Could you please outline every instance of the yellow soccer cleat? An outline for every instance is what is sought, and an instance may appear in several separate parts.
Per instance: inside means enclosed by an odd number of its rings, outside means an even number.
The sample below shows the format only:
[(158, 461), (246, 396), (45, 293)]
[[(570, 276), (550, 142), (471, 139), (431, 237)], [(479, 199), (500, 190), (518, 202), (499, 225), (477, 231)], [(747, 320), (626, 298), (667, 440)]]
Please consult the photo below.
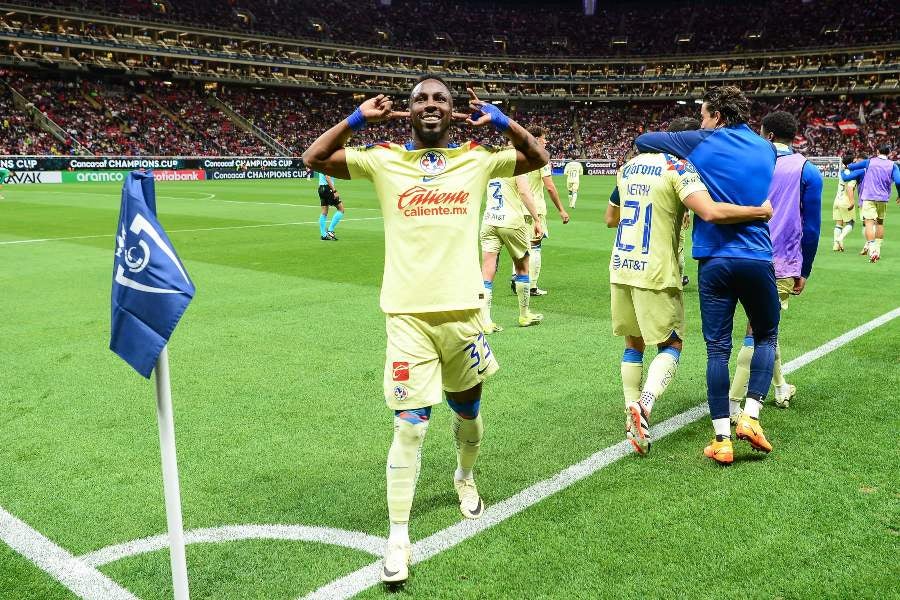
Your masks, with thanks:
[(485, 335), (489, 335), (493, 333), (502, 332), (504, 328), (497, 324), (492, 322), (486, 325), (484, 331)]
[(484, 504), (478, 493), (477, 488), (473, 479), (466, 479), (460, 480), (454, 479), (454, 486), (458, 494), (460, 511), (465, 518), (470, 519), (477, 519), (482, 516), (484, 509)]
[(649, 428), (648, 419), (649, 415), (645, 415), (643, 408), (636, 402), (629, 402), (626, 407), (626, 437), (631, 443), (634, 449), (638, 454), (643, 455), (648, 454), (651, 446), (651, 438)]
[(411, 558), (411, 546), (407, 543), (389, 541), (386, 548), (383, 563), (381, 575), (381, 580), (386, 583), (393, 584), (399, 584), (405, 582), (409, 576), (409, 566)]
[(835, 252), (839, 252), (840, 250), (840, 246), (838, 242), (834, 242), (833, 245), (832, 250)]
[(521, 327), (526, 327), (539, 324), (543, 321), (544, 317), (541, 313), (529, 313), (524, 317), (518, 317), (518, 325)]
[(710, 444), (704, 448), (704, 455), (720, 464), (731, 464), (734, 458), (733, 451), (733, 445), (730, 438), (724, 438), (720, 441), (714, 437)]
[(738, 420), (735, 430), (737, 438), (749, 442), (754, 450), (766, 453), (770, 453), (773, 448), (771, 444), (766, 438), (764, 434), (760, 423), (758, 419), (753, 419), (744, 412)]

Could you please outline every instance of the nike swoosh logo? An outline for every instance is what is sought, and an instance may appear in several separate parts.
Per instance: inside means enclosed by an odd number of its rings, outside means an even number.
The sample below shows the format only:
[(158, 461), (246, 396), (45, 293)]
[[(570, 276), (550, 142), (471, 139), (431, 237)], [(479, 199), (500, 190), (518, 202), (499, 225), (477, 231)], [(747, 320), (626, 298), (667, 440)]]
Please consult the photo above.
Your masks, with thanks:
[(425, 183), (431, 182), (432, 180), (436, 178), (437, 177), (427, 177), (423, 176), (422, 178), (422, 182)]
[(479, 375), (484, 373), (487, 369), (489, 367), (486, 367), (482, 369), (477, 369), (477, 372)]
[(387, 578), (393, 577), (399, 573), (399, 569), (398, 571), (389, 571), (385, 566), (384, 569), (384, 573)]

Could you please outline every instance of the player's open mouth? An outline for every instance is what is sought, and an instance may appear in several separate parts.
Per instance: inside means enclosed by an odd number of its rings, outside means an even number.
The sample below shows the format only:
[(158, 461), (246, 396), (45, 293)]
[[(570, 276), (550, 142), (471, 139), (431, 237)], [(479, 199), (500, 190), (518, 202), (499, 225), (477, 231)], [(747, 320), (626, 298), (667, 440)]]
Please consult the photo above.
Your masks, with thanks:
[(429, 115), (421, 117), (421, 120), (426, 123), (438, 123), (442, 120), (440, 116), (438, 115)]

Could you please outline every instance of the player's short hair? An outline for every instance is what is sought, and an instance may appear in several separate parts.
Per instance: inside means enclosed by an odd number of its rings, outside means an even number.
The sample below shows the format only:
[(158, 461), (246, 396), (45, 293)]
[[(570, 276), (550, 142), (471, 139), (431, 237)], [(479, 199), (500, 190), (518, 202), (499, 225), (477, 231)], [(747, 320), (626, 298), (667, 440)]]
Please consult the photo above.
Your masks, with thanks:
[(546, 136), (546, 129), (540, 126), (535, 125), (528, 127), (528, 131), (533, 137), (537, 138)]
[(766, 132), (774, 134), (775, 138), (781, 140), (793, 140), (798, 130), (798, 124), (796, 119), (792, 114), (785, 111), (776, 111), (765, 115), (760, 123)]
[(707, 110), (711, 113), (718, 111), (726, 125), (735, 125), (747, 122), (750, 112), (751, 103), (741, 90), (735, 86), (718, 86), (708, 89), (702, 98), (703, 102), (707, 104)]
[(677, 132), (695, 130), (699, 130), (701, 125), (700, 121), (698, 119), (691, 117), (677, 117), (679, 118), (672, 119), (669, 124), (667, 130), (669, 132)]
[(887, 155), (891, 152), (891, 148), (890, 144), (884, 143), (878, 146), (878, 153)]
[(451, 99), (453, 95), (452, 89), (446, 80), (444, 80), (440, 75), (426, 73), (417, 78), (412, 87), (410, 91), (410, 96), (413, 90), (421, 83), (428, 80), (434, 80), (439, 82), (444, 85), (447, 89), (450, 95)]
[(853, 154), (848, 153), (844, 153), (841, 159), (844, 166), (846, 166), (854, 162), (854, 158)]

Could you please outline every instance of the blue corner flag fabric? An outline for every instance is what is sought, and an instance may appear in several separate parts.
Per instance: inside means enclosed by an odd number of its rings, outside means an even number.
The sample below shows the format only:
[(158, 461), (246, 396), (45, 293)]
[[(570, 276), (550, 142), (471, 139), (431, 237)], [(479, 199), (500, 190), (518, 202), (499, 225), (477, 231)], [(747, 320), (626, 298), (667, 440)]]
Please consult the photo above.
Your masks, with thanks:
[(152, 172), (133, 171), (127, 176), (123, 187), (114, 261), (111, 300), (111, 331), (110, 348), (144, 377), (149, 378), (159, 356), (195, 293), (195, 288), (156, 216), (154, 181)]

